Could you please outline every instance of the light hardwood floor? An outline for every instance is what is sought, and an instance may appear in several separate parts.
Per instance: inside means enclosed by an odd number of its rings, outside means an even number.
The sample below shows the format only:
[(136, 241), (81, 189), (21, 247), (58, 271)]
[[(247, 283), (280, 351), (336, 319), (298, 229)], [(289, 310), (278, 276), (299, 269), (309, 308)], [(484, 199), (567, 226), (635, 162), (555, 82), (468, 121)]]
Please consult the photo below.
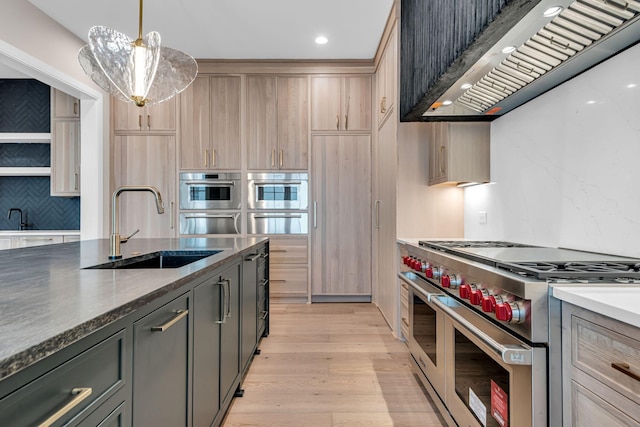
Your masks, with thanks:
[(363, 426), (370, 427), (391, 426), (440, 427), (445, 425), (432, 402), (411, 370), (407, 346), (395, 339), (380, 312), (373, 304), (348, 304), (329, 303), (325, 304), (271, 304), (271, 332), (260, 344), (261, 354), (256, 356), (244, 382), (245, 397), (235, 399), (224, 423), (224, 427), (251, 426), (306, 427)]

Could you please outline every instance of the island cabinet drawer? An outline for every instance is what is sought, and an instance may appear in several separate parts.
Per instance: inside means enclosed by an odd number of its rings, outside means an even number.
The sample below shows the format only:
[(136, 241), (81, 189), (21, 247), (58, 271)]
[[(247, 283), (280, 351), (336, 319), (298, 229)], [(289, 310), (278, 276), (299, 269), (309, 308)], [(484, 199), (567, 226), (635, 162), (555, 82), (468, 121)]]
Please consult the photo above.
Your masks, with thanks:
[(81, 353), (49, 372), (27, 384), (0, 401), (0, 426), (48, 426), (75, 425), (79, 423), (124, 386), (125, 380), (125, 329), (117, 333)]
[(288, 237), (270, 237), (270, 253), (269, 257), (271, 265), (276, 264), (308, 264), (308, 240), (306, 236), (300, 237)]
[(640, 329), (619, 321), (588, 311), (579, 311), (571, 317), (572, 339), (572, 356), (571, 361), (573, 366), (637, 403), (640, 404)]

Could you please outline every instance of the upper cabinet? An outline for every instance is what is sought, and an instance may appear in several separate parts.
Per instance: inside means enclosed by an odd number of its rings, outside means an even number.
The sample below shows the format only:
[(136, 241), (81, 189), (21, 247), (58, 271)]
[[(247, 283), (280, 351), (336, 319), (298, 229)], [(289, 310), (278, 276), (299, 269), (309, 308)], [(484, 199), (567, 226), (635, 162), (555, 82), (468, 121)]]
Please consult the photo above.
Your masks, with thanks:
[(311, 119), (312, 131), (371, 131), (371, 95), (372, 89), (371, 76), (315, 76), (311, 78), (312, 91)]
[(51, 88), (51, 184), (50, 195), (55, 196), (80, 196), (80, 113), (79, 100), (58, 90)]
[(395, 29), (391, 33), (385, 50), (379, 65), (376, 77), (377, 103), (375, 107), (377, 111), (378, 124), (380, 125), (383, 120), (392, 109), (395, 103), (397, 90), (397, 80), (396, 76), (397, 72), (397, 37)]
[(175, 97), (158, 104), (139, 107), (131, 102), (125, 102), (113, 99), (113, 106), (112, 110), (114, 118), (114, 128), (115, 132), (175, 132), (176, 128), (176, 99)]
[(247, 76), (247, 161), (249, 170), (270, 170), (274, 169), (293, 170), (308, 170), (308, 78), (304, 76)]
[(181, 95), (180, 169), (218, 169), (225, 170), (241, 168), (241, 142), (240, 137), (241, 97), (241, 78), (237, 76), (214, 76), (200, 75)]
[(430, 124), (429, 155), (429, 185), (444, 184), (475, 183), (485, 183), (490, 181), (490, 124), (485, 122), (435, 122)]

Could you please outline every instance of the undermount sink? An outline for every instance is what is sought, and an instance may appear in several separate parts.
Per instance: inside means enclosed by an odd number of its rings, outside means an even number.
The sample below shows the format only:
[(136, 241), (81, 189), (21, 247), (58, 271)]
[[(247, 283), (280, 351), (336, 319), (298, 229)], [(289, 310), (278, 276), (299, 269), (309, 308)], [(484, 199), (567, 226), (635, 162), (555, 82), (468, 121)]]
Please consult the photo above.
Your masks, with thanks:
[(142, 255), (131, 258), (117, 260), (110, 262), (84, 268), (87, 269), (155, 269), (178, 268), (222, 252), (221, 250), (216, 250), (204, 251), (200, 250), (196, 251), (180, 251), (168, 250), (166, 251), (160, 251)]

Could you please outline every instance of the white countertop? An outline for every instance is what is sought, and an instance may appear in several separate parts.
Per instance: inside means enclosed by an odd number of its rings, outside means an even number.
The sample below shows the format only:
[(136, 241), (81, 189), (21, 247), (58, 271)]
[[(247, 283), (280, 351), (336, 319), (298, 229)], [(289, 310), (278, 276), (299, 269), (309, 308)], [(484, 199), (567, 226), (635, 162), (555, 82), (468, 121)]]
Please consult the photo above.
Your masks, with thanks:
[(0, 230), (0, 236), (5, 236), (9, 235), (13, 236), (28, 235), (80, 235), (80, 230)]
[(640, 328), (640, 286), (636, 285), (632, 286), (617, 285), (597, 286), (553, 286), (552, 291), (553, 297), (626, 323)]

